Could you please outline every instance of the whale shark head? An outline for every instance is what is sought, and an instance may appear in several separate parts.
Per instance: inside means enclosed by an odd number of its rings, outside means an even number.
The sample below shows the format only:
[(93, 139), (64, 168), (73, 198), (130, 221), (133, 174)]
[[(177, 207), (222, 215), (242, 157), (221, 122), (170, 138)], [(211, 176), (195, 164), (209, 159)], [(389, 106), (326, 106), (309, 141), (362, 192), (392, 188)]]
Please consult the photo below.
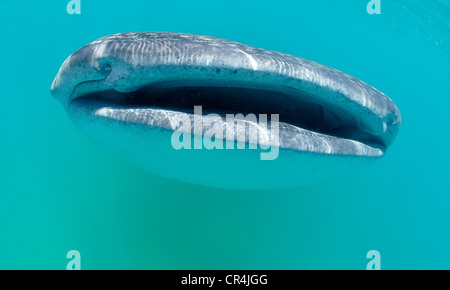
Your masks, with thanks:
[[(399, 130), (401, 119), (399, 110), (386, 95), (357, 79), (339, 71), (314, 62), (286, 54), (265, 50), (218, 38), (180, 33), (143, 32), (117, 34), (99, 39), (74, 52), (62, 65), (51, 87), (51, 94), (60, 101), (75, 124), (85, 133), (131, 162), (155, 174), (188, 182), (216, 187), (249, 188), (287, 187), (310, 182), (378, 159), (383, 156)], [(272, 152), (272, 158), (261, 158), (262, 154)]]

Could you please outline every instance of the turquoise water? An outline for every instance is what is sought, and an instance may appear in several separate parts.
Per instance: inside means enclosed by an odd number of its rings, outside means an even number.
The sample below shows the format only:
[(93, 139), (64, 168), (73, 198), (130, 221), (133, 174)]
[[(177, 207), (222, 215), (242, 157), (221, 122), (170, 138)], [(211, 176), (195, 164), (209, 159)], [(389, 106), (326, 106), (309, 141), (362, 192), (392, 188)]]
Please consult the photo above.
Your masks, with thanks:
[[(80, 251), (82, 269), (366, 269), (368, 250), (380, 251), (382, 269), (450, 269), (450, 214), (449, 177), (450, 152), (448, 147), (450, 53), (450, 2), (433, 0), (381, 0), (381, 15), (369, 15), (366, 10), (368, 0), (264, 1), (127, 1), (81, 0), (81, 15), (69, 15), (66, 10), (67, 1), (40, 1), (27, 4), (13, 0), (2, 0), (0, 4), (0, 73), (2, 86), (0, 196), (0, 269), (66, 269), (68, 250)], [(102, 36), (125, 31), (170, 31), (210, 35), (299, 56), (336, 68), (369, 83), (392, 98), (402, 112), (402, 127), (396, 141), (381, 161), (357, 173), (314, 185), (281, 190), (247, 191), (213, 189), (161, 178), (147, 173), (127, 163), (87, 138), (72, 125), (59, 103), (50, 97), (50, 85), (64, 59), (79, 47)]]

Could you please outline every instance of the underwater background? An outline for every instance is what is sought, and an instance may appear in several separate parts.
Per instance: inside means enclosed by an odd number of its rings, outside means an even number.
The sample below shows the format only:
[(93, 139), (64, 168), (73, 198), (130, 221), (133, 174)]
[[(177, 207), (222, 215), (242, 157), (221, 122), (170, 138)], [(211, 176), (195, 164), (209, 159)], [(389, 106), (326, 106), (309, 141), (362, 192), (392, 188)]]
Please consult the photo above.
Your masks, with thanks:
[[(380, 251), (382, 269), (450, 269), (450, 157), (448, 127), (450, 123), (450, 0), (381, 0), (381, 15), (369, 15), (365, 8), (369, 0), (217, 1), (81, 0), (81, 15), (69, 15), (65, 9), (69, 0), (31, 1), (0, 0), (0, 74), (1, 88), (0, 141), (0, 269), (65, 269), (68, 262), (66, 255), (71, 249), (81, 252), (81, 269), (366, 269), (368, 250)], [(74, 127), (60, 104), (50, 96), (50, 86), (63, 61), (78, 48), (103, 36), (126, 31), (162, 31), (194, 33), (219, 37), (267, 49), (288, 53), (333, 67), (358, 78), (387, 94), (402, 112), (402, 126), (395, 142), (380, 161), (359, 172), (317, 184), (289, 189), (248, 191), (214, 189), (161, 178), (134, 167), (90, 140)]]

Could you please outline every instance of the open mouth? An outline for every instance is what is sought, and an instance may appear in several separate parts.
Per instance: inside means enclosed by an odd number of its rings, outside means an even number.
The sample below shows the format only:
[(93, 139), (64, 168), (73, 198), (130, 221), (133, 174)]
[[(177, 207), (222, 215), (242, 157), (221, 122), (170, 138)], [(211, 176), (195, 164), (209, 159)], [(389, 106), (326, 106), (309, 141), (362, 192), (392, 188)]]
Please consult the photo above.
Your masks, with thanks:
[[(150, 129), (158, 128), (176, 131), (179, 119), (186, 116), (192, 119), (195, 106), (202, 106), (202, 120), (211, 121), (209, 113), (223, 117), (234, 115), (237, 120), (254, 113), (257, 123), (260, 116), (270, 117), (275, 114), (279, 119), (279, 147), (296, 151), (333, 155), (362, 156), (368, 157), (381, 156), (393, 141), (400, 125), (400, 114), (394, 103), (383, 93), (355, 78), (320, 64), (281, 53), (273, 52), (211, 37), (174, 33), (120, 33), (119, 34), (99, 39), (73, 53), (62, 66), (52, 86), (52, 94), (61, 100), (71, 116), (81, 116), (74, 123), (95, 122), (100, 119), (113, 123), (120, 122), (124, 127), (136, 125)], [(234, 137), (244, 134), (239, 140), (249, 140), (246, 126), (253, 121), (244, 118), (246, 122), (236, 125)], [(199, 135), (206, 137), (204, 129)]]
[[(356, 118), (348, 111), (324, 102), (312, 101), (318, 99), (302, 91), (289, 88), (272, 86), (268, 88), (258, 88), (255, 84), (243, 83), (223, 83), (211, 81), (197, 82), (172, 81), (146, 85), (131, 92), (121, 93), (114, 90), (105, 90), (81, 95), (71, 101), (71, 108), (78, 110), (87, 110), (98, 117), (147, 126), (154, 126), (174, 130), (173, 121), (180, 114), (193, 116), (195, 106), (202, 106), (202, 118), (208, 118), (207, 114), (215, 114), (225, 118), (229, 116), (247, 116), (254, 113), (257, 123), (261, 114), (269, 117), (275, 114), (279, 116), (279, 147), (299, 151), (326, 154), (349, 155), (374, 157), (383, 155), (386, 146), (379, 140), (358, 127)], [(249, 140), (247, 135), (244, 140)]]

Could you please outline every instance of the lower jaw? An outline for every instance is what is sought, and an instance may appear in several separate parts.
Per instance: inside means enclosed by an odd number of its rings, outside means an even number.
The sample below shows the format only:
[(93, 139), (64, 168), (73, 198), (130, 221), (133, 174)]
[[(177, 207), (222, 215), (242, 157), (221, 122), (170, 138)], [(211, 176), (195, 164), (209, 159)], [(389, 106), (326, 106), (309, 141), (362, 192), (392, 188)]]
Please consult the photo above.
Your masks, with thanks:
[[(307, 153), (356, 157), (365, 157), (370, 158), (384, 156), (384, 150), (353, 140), (319, 133), (286, 123), (280, 122), (268, 115), (266, 120), (248, 118), (248, 114), (232, 118), (210, 113), (204, 113), (200, 110), (193, 113), (154, 107), (131, 107), (90, 98), (81, 98), (72, 101), (69, 108), (71, 115), (83, 115), (93, 123), (98, 122), (114, 124), (124, 127), (138, 127), (149, 130), (165, 130), (185, 136), (192, 134), (198, 137), (213, 140), (217, 144), (223, 141), (228, 145), (235, 142), (245, 146), (236, 146), (232, 148), (253, 148), (258, 147), (265, 148), (275, 147), (300, 153)], [(219, 147), (226, 148), (226, 146), (215, 146)]]

